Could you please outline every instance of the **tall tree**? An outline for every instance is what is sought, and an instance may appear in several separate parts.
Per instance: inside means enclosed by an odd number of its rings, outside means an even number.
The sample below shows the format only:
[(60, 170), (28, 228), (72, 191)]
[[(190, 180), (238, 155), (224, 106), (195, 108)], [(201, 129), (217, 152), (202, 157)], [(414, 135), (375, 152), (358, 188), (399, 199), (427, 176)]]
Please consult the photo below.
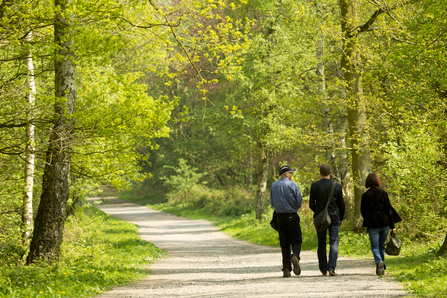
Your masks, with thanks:
[(63, 238), (63, 231), (66, 218), (66, 206), (69, 196), (69, 177), (70, 173), (72, 141), (74, 130), (74, 125), (72, 116), (75, 111), (76, 92), (75, 94), (76, 72), (73, 48), (73, 19), (69, 8), (73, 0), (55, 0), (55, 10), (54, 36), (57, 47), (55, 55), (55, 93), (54, 118), (47, 149), (41, 199), (35, 221), (35, 228), (26, 263), (33, 263), (38, 257), (50, 261), (58, 260), (61, 245)]
[(357, 222), (356, 225), (360, 225), (360, 210), (361, 196), (364, 191), (362, 184), (370, 171), (370, 152), (367, 128), (367, 120), (365, 98), (363, 94), (362, 75), (362, 67), (358, 44), (359, 25), (356, 0), (340, 0), (341, 22), (341, 27), (343, 35), (343, 41), (341, 65), (343, 72), (345, 82), (346, 94), (346, 98), (348, 109), (348, 117), (351, 145), (351, 154), (352, 162), (351, 166), (354, 182), (354, 196), (355, 200), (354, 217)]
[[(35, 155), (35, 133), (34, 116), (36, 89), (34, 75), (34, 65), (32, 56), (32, 52), (28, 49), (26, 49), (25, 58), (25, 63), (28, 70), (27, 80), (29, 85), (27, 97), (27, 121), (25, 129), (26, 131), (25, 156), (25, 194), (23, 200), (22, 221), (25, 226), (24, 228), (23, 239), (25, 243), (28, 243), (30, 237), (33, 229), (33, 195), (34, 177)], [(30, 41), (32, 40), (32, 32), (30, 32), (25, 40)]]

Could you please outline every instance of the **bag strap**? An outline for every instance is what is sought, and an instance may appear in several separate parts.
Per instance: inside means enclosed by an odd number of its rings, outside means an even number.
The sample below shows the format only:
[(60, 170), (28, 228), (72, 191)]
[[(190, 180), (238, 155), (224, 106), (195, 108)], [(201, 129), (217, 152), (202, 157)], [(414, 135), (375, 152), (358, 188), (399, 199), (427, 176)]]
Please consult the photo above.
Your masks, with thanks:
[(328, 208), (328, 206), (333, 196), (335, 188), (335, 184), (337, 183), (333, 182), (330, 195), (327, 201), (325, 208)]

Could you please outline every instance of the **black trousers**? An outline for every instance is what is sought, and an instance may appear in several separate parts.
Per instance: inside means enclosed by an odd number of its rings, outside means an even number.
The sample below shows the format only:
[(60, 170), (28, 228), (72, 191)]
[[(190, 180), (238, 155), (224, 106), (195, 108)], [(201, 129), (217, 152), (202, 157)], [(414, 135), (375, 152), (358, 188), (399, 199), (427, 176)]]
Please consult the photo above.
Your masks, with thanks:
[[(302, 234), (300, 224), (300, 218), (297, 213), (289, 213), (287, 214), (279, 214), (278, 213), (276, 223), (277, 221), (279, 237), (282, 254), (283, 271), (285, 269), (292, 271), (291, 262), (291, 257), (294, 256), (298, 257), (300, 260), (300, 255), (302, 239)], [(293, 255), (291, 253), (291, 249), (292, 247)]]

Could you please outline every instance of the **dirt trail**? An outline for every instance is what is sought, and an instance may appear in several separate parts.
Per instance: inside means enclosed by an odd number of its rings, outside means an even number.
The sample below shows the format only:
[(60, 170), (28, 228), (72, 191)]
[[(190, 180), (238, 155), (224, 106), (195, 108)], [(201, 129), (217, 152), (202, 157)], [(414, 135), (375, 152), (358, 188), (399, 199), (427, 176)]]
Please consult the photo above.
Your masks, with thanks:
[[(157, 262), (151, 266), (152, 274), (144, 280), (130, 285), (115, 288), (99, 296), (103, 298), (170, 297), (370, 297), (403, 297), (407, 296), (400, 285), (388, 276), (380, 278), (373, 274), (375, 269), (373, 260), (357, 260), (340, 257), (336, 271), (340, 274), (336, 277), (322, 276), (319, 271), (316, 252), (306, 251), (301, 252), (301, 275), (288, 278), (282, 278), (280, 249), (252, 244), (233, 239), (220, 232), (207, 221), (185, 219), (114, 198), (108, 198), (108, 203), (97, 205), (104, 212), (139, 226), (139, 233), (143, 239), (169, 252), (169, 257)], [(91, 201), (101, 199), (92, 197)]]

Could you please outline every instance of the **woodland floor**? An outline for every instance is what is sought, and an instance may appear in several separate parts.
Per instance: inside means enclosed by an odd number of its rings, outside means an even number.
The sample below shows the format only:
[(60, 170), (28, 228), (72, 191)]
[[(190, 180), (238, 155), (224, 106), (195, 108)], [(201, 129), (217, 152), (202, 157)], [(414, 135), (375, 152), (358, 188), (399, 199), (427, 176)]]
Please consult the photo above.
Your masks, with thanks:
[[(146, 279), (126, 286), (117, 287), (99, 296), (103, 298), (170, 297), (404, 297), (409, 296), (400, 285), (389, 276), (379, 277), (375, 275), (374, 259), (361, 260), (339, 257), (336, 271), (339, 275), (334, 277), (324, 276), (319, 272), (316, 251), (302, 251), (300, 261), (302, 272), (300, 276), (293, 275), (289, 278), (282, 278), (281, 251), (277, 248), (252, 244), (230, 238), (206, 221), (185, 219), (112, 197), (102, 199), (98, 207), (106, 213), (139, 226), (139, 233), (143, 239), (168, 252), (168, 257), (147, 267), (152, 272)], [(90, 201), (101, 200), (100, 198), (91, 198)]]

